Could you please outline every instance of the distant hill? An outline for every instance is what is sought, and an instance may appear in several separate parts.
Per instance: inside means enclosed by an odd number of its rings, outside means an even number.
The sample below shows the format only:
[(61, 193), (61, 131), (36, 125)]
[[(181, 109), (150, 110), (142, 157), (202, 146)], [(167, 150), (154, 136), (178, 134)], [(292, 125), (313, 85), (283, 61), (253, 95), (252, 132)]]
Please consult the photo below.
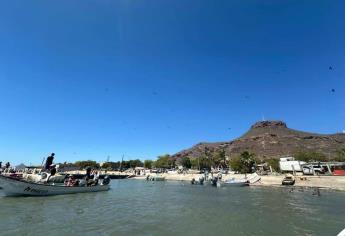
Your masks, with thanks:
[(188, 149), (178, 152), (171, 157), (178, 158), (185, 157), (196, 158), (206, 154), (211, 154), (220, 150), (224, 150), (227, 156), (231, 157), (239, 154), (245, 151), (249, 151), (255, 153), (257, 157), (261, 159), (272, 158), (278, 158), (283, 156), (292, 155), (300, 151), (321, 153), (327, 156), (334, 157), (340, 150), (345, 149), (345, 133), (339, 133), (327, 135), (305, 132), (288, 128), (285, 122), (279, 121), (262, 121), (256, 123), (242, 136), (234, 140), (227, 142), (205, 143), (200, 143)]

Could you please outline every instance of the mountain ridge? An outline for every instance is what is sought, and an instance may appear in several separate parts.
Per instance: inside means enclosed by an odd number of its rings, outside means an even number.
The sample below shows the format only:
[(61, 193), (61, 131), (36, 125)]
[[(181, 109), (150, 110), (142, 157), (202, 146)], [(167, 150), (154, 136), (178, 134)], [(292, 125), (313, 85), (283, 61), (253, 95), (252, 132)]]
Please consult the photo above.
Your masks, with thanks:
[(321, 134), (297, 130), (289, 128), (285, 122), (277, 120), (273, 120), (269, 121), (260, 121), (253, 124), (248, 131), (239, 137), (229, 141), (209, 143), (207, 142), (202, 142), (195, 145), (190, 148), (181, 151), (171, 156), (175, 158), (187, 157), (194, 158), (214, 153), (223, 149), (228, 157), (236, 156), (245, 151), (249, 151), (254, 153), (259, 159), (273, 158), (277, 159), (280, 157), (294, 154), (301, 151), (306, 152), (314, 152), (323, 154), (323, 155), (332, 157), (336, 155), (339, 150), (345, 150), (345, 133), (325, 134)]

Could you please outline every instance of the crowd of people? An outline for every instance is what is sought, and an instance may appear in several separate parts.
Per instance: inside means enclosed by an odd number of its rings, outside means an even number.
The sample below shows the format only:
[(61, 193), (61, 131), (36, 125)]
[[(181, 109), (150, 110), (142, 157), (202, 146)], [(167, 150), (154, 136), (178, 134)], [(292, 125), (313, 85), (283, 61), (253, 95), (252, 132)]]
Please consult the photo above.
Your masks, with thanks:
[[(64, 183), (65, 186), (94, 186), (98, 184), (99, 179), (99, 175), (98, 171), (90, 169), (92, 168), (87, 166), (86, 170), (86, 174), (83, 180), (76, 179), (73, 175), (66, 176)], [(51, 155), (47, 157), (44, 167), (43, 171), (50, 172), (48, 179), (49, 181), (49, 177), (54, 176), (56, 173), (56, 165), (53, 164), (55, 153), (52, 153)]]
[(8, 171), (12, 170), (10, 163), (11, 162), (6, 162), (5, 166), (2, 166), (2, 162), (0, 160), (0, 174), (2, 171), (6, 171), (4, 170)]
[(91, 167), (87, 167), (86, 170), (86, 174), (84, 178), (85, 179), (80, 180), (75, 178), (73, 175), (68, 176), (67, 175), (63, 185), (68, 186), (94, 186), (98, 185), (99, 179), (99, 172), (95, 170), (92, 170)]
[[(86, 174), (84, 178), (79, 180), (79, 179), (74, 178), (76, 177), (72, 175), (68, 175), (65, 177), (64, 184), (66, 186), (93, 186), (98, 185), (99, 181), (99, 172), (96, 170), (92, 170), (92, 168), (87, 166), (86, 170)], [(43, 182), (48, 183), (52, 177), (56, 175), (57, 172), (57, 168), (55, 164), (53, 164), (55, 156), (55, 153), (51, 153), (46, 159), (45, 163), (42, 167), (41, 171), (42, 179)], [(8, 173), (11, 168), (10, 163), (8, 162), (3, 166), (2, 167), (2, 162), (0, 162), (0, 173), (5, 170), (7, 171)]]

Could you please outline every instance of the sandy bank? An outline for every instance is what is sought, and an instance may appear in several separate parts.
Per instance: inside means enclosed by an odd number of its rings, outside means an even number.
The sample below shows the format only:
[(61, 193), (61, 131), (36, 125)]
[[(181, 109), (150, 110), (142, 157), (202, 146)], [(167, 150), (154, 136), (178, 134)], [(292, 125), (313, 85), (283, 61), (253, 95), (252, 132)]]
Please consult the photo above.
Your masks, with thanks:
[[(301, 187), (312, 187), (325, 188), (329, 189), (345, 191), (345, 176), (297, 176), (295, 179), (296, 181), (294, 186)], [(252, 185), (263, 186), (281, 186), (281, 182), (284, 176), (282, 175), (280, 176), (261, 176), (261, 181)]]
[[(345, 191), (345, 176), (296, 176), (295, 179), (296, 181), (294, 186), (299, 187), (314, 187), (330, 189), (337, 190)], [(271, 176), (261, 176), (261, 180), (251, 185), (260, 186), (283, 186), (281, 185), (284, 175), (273, 175)], [(191, 181), (193, 178), (198, 179), (201, 174), (166, 174), (162, 174), (166, 180), (171, 181)], [(228, 174), (222, 176), (222, 180), (235, 177), (233, 178), (239, 179), (244, 178), (244, 175), (238, 174)], [(137, 176), (132, 179), (140, 179), (145, 180), (147, 176)]]
[[(345, 176), (296, 176), (295, 179), (296, 181), (294, 186), (301, 187), (314, 187), (345, 191)], [(253, 185), (258, 186), (277, 186), (275, 187), (281, 186), (281, 183), (285, 175), (269, 175), (267, 176), (261, 176), (261, 180)], [(198, 179), (201, 174), (179, 174), (165, 173), (160, 175), (165, 177), (166, 180), (171, 181), (191, 181), (193, 178)], [(239, 179), (244, 178), (244, 175), (240, 174), (230, 174), (224, 175), (223, 173), (222, 179), (234, 178)], [(115, 171), (108, 171), (107, 174), (122, 175), (129, 175), (134, 173), (121, 172)], [(149, 173), (146, 175), (137, 176), (131, 179), (146, 180), (146, 177)], [(75, 171), (73, 172), (68, 172), (71, 174), (85, 174), (85, 171)], [(101, 174), (105, 174), (103, 171)], [(154, 173), (149, 175), (155, 175)]]

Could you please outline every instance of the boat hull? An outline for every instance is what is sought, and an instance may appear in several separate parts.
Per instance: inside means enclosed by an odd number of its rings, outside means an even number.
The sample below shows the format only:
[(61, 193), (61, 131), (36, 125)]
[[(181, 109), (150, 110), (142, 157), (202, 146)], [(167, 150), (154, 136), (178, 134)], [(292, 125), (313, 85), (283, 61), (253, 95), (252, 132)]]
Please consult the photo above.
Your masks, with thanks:
[(248, 175), (246, 178), (242, 179), (238, 179), (232, 178), (224, 181), (224, 185), (229, 186), (233, 186), (237, 187), (248, 186), (251, 184), (253, 184), (261, 180), (261, 178), (258, 174), (254, 173), (255, 174)]
[(80, 187), (78, 186), (72, 187), (60, 185), (49, 185), (33, 183), (4, 176), (0, 176), (0, 185), (3, 189), (2, 188), (3, 193), (7, 196), (41, 196), (58, 195), (69, 194), (82, 193), (91, 192), (108, 191), (111, 187), (108, 185), (100, 185), (84, 187)]
[(237, 181), (239, 182), (224, 182), (224, 185), (229, 186), (240, 187), (247, 186), (250, 184), (246, 181), (241, 182), (243, 181)]

